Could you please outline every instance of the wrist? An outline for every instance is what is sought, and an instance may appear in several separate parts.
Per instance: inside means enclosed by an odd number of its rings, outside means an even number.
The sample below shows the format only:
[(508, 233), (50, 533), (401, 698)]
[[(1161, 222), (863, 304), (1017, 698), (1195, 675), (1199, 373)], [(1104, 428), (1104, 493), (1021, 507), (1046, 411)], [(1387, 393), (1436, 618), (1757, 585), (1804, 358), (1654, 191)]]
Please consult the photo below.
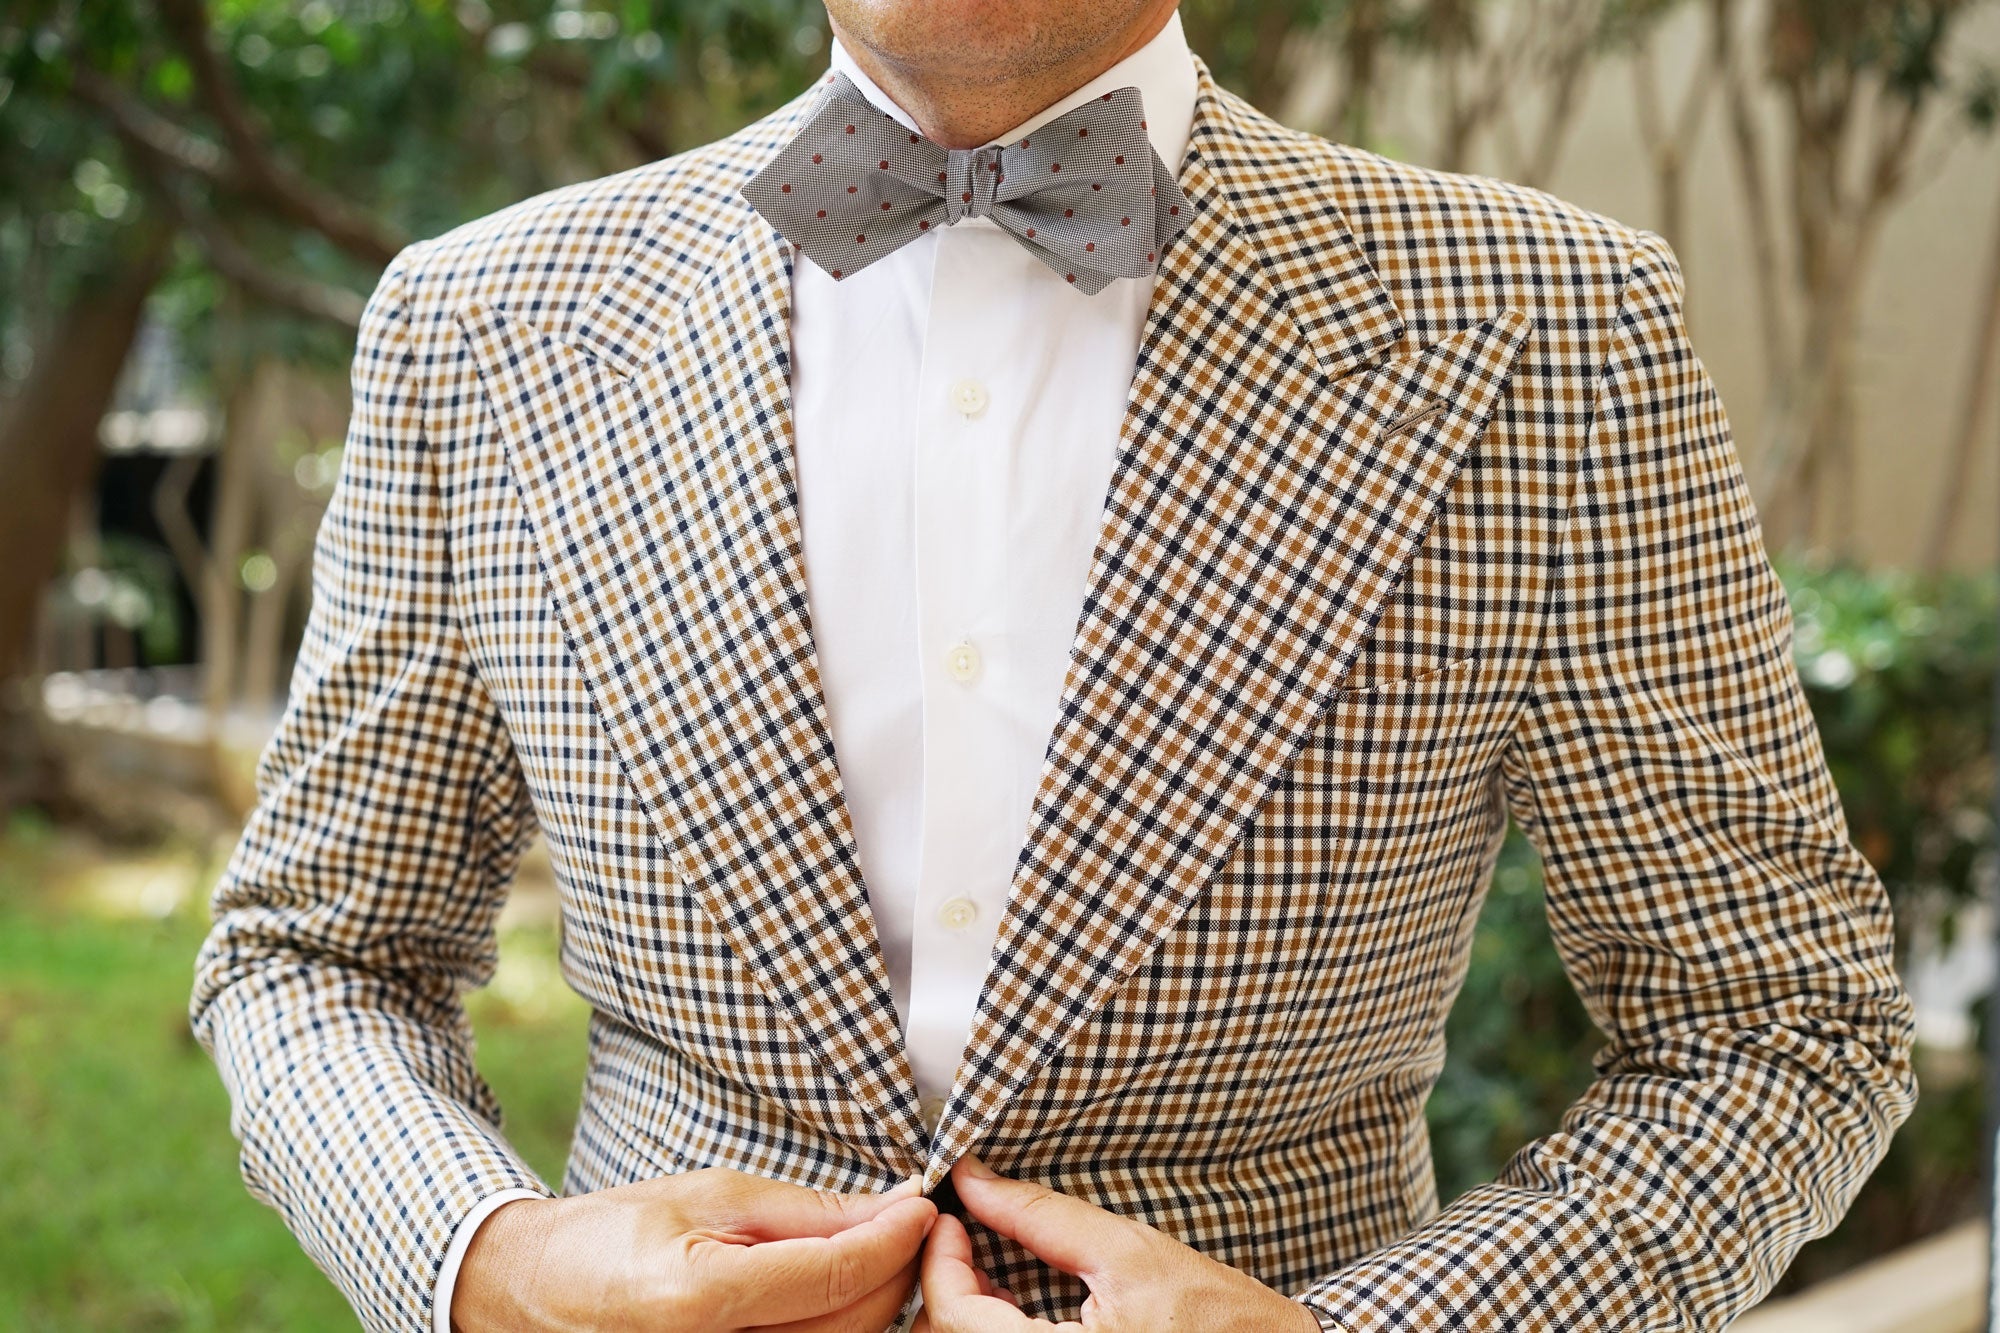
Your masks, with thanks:
[(526, 1301), (548, 1237), (550, 1207), (560, 1201), (549, 1198), (522, 1198), (503, 1203), (479, 1223), (465, 1251), (448, 1312), (452, 1333), (485, 1333), (490, 1330), (530, 1328)]

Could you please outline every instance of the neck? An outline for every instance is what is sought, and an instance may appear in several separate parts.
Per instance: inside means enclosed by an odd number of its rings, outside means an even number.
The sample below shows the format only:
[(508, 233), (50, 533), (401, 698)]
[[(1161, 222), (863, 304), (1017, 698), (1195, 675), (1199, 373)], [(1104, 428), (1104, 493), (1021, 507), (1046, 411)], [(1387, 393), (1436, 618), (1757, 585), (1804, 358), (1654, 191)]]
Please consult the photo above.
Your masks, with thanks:
[(856, 64), (907, 113), (926, 137), (947, 148), (975, 148), (991, 142), (1139, 49), (1160, 32), (1176, 8), (1179, 0), (1153, 0), (1127, 25), (1105, 41), (1052, 62), (1028, 70), (1013, 70), (988, 80), (973, 79), (957, 69), (948, 71), (891, 58), (854, 36), (829, 13), (830, 26)]

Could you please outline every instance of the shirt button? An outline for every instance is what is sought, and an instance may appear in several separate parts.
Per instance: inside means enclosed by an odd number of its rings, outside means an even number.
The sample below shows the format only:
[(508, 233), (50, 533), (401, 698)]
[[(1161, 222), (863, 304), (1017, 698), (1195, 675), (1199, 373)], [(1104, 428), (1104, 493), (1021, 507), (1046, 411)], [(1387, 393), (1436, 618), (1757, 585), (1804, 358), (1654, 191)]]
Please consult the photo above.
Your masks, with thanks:
[(981, 660), (977, 649), (969, 642), (961, 640), (949, 649), (946, 656), (947, 669), (953, 678), (960, 681), (970, 681), (977, 674)]
[(975, 379), (961, 379), (954, 383), (949, 391), (953, 406), (963, 415), (972, 416), (983, 410), (988, 401), (987, 389)]
[(976, 904), (969, 899), (961, 896), (953, 898), (942, 904), (937, 914), (938, 920), (948, 928), (959, 929), (970, 924), (976, 915)]
[(920, 1113), (927, 1131), (935, 1133), (945, 1102), (941, 1097), (931, 1096), (920, 1100)]

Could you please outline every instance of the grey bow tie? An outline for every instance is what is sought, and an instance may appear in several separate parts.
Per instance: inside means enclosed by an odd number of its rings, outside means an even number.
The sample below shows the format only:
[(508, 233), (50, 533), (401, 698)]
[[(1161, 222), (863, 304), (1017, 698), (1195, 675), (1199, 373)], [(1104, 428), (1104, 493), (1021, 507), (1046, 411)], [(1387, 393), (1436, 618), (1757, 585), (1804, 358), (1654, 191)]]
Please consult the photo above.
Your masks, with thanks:
[(1191, 221), (1191, 206), (1146, 135), (1140, 91), (1123, 86), (1071, 109), (1010, 143), (948, 150), (875, 107), (845, 74), (836, 71), (795, 137), (742, 187), (742, 196), (790, 241), (836, 280), (856, 272), (934, 226), (950, 226), (965, 217), (989, 217), (1032, 254), (1089, 294), (1116, 278), (1141, 276), (1154, 271), (1160, 250)]

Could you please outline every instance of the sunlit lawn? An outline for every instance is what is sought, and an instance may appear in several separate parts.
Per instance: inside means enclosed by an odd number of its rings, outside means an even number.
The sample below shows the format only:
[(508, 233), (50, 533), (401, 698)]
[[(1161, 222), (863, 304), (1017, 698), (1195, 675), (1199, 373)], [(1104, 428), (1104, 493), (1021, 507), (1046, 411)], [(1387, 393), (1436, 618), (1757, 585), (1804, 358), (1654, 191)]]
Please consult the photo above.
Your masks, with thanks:
[[(0, 834), (0, 1329), (30, 1333), (84, 1330), (353, 1330), (357, 1322), (337, 1292), (303, 1254), (276, 1212), (250, 1198), (240, 1183), (225, 1091), (213, 1065), (186, 1027), (193, 959), (207, 926), (206, 894), (227, 848), (106, 851), (19, 823)], [(478, 1062), (506, 1108), (508, 1136), (552, 1185), (560, 1175), (583, 1073), (586, 1010), (559, 980), (552, 929), (523, 925), (506, 929), (495, 984), (469, 997), (479, 1035)]]

